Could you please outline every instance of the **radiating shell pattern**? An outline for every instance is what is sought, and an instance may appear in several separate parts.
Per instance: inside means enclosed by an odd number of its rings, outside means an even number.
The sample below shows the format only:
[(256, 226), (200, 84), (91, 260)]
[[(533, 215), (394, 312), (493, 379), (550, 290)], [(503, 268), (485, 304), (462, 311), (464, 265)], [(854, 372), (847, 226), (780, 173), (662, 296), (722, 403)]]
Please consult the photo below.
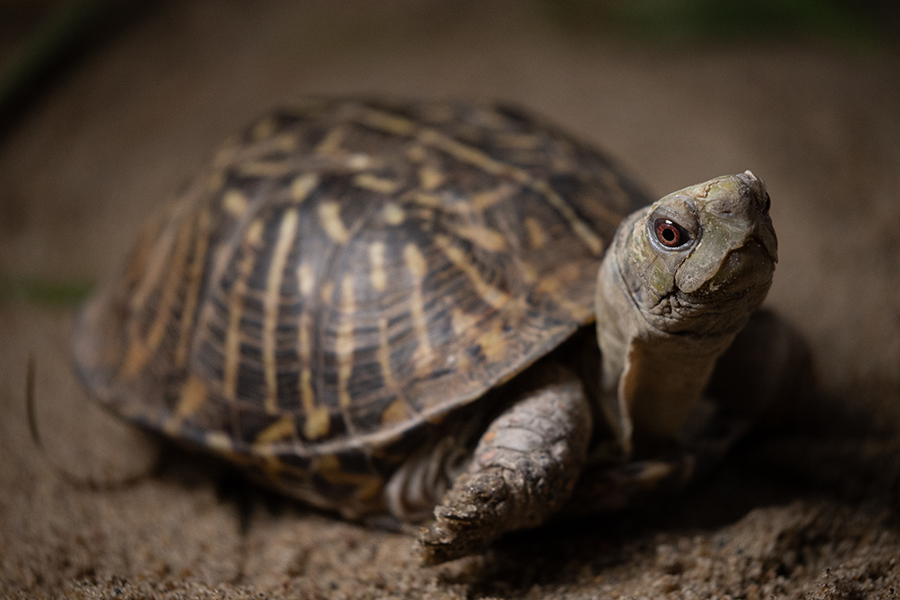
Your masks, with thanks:
[(383, 486), (406, 457), (432, 439), (451, 415), (521, 371), (591, 320), (595, 281), (600, 258), (621, 218), (650, 200), (610, 159), (524, 112), (501, 107), (466, 104), (321, 100), (266, 117), (227, 143), (180, 199), (146, 228), (124, 271), (84, 309), (76, 329), (76, 366), (87, 385), (109, 408), (155, 431), (206, 447), (246, 465), (269, 482), (306, 501), (353, 515), (384, 508)]

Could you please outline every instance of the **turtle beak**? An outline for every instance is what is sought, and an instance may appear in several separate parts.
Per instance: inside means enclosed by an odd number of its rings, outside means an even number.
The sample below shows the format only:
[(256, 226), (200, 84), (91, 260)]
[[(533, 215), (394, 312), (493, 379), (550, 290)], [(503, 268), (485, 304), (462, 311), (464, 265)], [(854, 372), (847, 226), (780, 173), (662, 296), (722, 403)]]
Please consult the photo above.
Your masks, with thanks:
[[(686, 263), (691, 265), (689, 269), (680, 268), (675, 278), (678, 288), (687, 293), (695, 293), (708, 282), (714, 282), (714, 288), (729, 281), (735, 281), (739, 270), (743, 282), (748, 283), (761, 277), (770, 281), (777, 257), (777, 241), (772, 223), (768, 213), (769, 199), (763, 182), (749, 170), (741, 174), (721, 177), (706, 183), (702, 190), (703, 201), (697, 203), (703, 226), (702, 238)], [(750, 275), (748, 269), (753, 264), (754, 268), (757, 275)]]
[(744, 173), (736, 176), (746, 187), (748, 198), (748, 211), (755, 222), (752, 235), (765, 250), (772, 261), (777, 263), (777, 240), (769, 213), (770, 198), (763, 182), (747, 169)]

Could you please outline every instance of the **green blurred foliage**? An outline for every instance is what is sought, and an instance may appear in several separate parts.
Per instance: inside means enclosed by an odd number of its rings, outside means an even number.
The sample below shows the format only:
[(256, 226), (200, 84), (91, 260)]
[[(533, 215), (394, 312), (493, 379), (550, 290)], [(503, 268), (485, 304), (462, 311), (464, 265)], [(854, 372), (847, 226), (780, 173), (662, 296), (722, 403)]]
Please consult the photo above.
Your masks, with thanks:
[(93, 286), (91, 282), (84, 280), (56, 281), (37, 277), (17, 276), (11, 276), (0, 273), (0, 305), (7, 304), (21, 304), (51, 308), (59, 308), (63, 309), (77, 306), (87, 298)]
[(720, 0), (531, 0), (540, 12), (565, 30), (583, 34), (615, 34), (667, 41), (712, 42), (743, 41), (764, 38), (804, 37), (854, 43), (868, 43), (887, 38), (900, 31), (900, 3), (881, 0), (742, 0), (738, 1)]

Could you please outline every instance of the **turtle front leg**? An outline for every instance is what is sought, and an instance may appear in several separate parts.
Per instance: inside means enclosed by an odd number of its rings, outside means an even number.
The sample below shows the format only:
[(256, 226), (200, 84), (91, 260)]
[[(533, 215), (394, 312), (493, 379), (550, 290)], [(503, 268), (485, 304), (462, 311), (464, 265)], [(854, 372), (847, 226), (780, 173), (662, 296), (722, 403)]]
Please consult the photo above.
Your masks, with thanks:
[(491, 423), (477, 445), (468, 469), (458, 477), (434, 511), (435, 521), (422, 531), (423, 564), (432, 565), (481, 551), (506, 532), (537, 526), (567, 502), (583, 467), (591, 434), (591, 410), (580, 380), (575, 375), (558, 364), (550, 363), (540, 366), (528, 374), (517, 388), (527, 390)]

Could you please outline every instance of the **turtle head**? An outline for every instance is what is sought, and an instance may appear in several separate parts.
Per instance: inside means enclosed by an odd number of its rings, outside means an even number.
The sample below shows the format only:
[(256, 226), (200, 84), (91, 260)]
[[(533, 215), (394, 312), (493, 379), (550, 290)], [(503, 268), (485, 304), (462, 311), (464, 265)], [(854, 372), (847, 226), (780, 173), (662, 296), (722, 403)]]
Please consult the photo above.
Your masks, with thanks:
[(670, 194), (623, 220), (600, 269), (596, 305), (598, 336), (603, 354), (603, 408), (625, 448), (629, 448), (633, 429), (651, 437), (677, 438), (691, 409), (695, 406), (718, 358), (762, 302), (770, 286), (777, 257), (777, 243), (769, 212), (769, 197), (761, 180), (747, 170), (744, 174), (724, 176)]
[(641, 313), (649, 326), (663, 332), (701, 334), (739, 330), (761, 302), (769, 288), (777, 259), (777, 243), (769, 212), (769, 197), (762, 182), (747, 170), (744, 174), (720, 177), (667, 195), (645, 210), (635, 214), (619, 233), (614, 254), (635, 307)]

